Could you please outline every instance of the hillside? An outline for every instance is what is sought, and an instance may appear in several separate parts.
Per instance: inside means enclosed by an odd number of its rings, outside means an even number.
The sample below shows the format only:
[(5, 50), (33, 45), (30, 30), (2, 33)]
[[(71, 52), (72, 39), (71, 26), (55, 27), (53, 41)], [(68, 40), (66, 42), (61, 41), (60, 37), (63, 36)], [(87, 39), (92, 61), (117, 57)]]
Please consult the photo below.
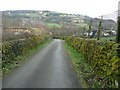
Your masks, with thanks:
[[(99, 21), (101, 21), (97, 18), (93, 18), (91, 17), (78, 14), (72, 14), (62, 13), (51, 11), (44, 10), (44, 11), (27, 10), (17, 10), (15, 11), (3, 11), (3, 26), (4, 28), (9, 27), (31, 27), (29, 28), (33, 27), (33, 25), (40, 23), (47, 25), (50, 25), (48, 26), (55, 24), (53, 23), (57, 24), (59, 24), (54, 26), (59, 26), (59, 27), (64, 24), (65, 25), (73, 25), (81, 27), (85, 27), (86, 26), (87, 28), (91, 20), (93, 21), (92, 26), (92, 28), (96, 30), (98, 27)], [(116, 29), (116, 22), (112, 20), (103, 20), (103, 29), (106, 29), (107, 30), (112, 28)], [(8, 21), (10, 22), (7, 22)]]

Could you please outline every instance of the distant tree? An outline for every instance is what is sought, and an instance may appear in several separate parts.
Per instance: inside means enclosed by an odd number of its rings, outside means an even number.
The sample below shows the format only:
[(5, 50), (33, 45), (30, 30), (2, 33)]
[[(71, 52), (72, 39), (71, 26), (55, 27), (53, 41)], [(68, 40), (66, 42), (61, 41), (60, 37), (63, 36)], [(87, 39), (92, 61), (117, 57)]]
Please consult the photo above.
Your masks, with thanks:
[(88, 33), (88, 38), (90, 38), (91, 28), (92, 25), (92, 21), (90, 21), (90, 23)]
[(7, 28), (11, 27), (11, 23), (12, 23), (11, 19), (10, 19), (4, 14), (2, 14), (2, 20), (3, 28)]
[(84, 26), (82, 34), (82, 38), (86, 37), (85, 36), (85, 28)]
[(100, 35), (102, 27), (102, 20), (103, 16), (102, 15), (100, 22), (99, 23), (97, 35), (97, 40), (100, 40)]

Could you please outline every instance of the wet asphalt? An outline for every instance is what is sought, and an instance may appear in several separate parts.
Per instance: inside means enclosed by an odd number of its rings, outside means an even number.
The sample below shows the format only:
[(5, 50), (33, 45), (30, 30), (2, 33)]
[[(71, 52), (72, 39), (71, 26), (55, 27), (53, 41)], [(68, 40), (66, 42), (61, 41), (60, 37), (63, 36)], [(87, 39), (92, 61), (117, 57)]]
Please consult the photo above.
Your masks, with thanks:
[(2, 87), (5, 88), (80, 88), (80, 83), (77, 77), (77, 75), (75, 71), (68, 55), (65, 50), (63, 45), (64, 41), (58, 39), (54, 39), (49, 45), (44, 48), (34, 55), (23, 64), (15, 69), (9, 74), (7, 76), (3, 78), (2, 83)]

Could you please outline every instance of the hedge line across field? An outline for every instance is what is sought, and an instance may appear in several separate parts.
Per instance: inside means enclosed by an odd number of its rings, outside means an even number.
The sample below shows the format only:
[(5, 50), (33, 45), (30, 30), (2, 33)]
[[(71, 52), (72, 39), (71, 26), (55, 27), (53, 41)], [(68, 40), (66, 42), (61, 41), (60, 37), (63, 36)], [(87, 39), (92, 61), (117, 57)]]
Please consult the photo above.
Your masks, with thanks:
[(84, 39), (77, 37), (73, 37), (67, 36), (69, 37), (60, 37), (63, 39), (75, 49), (84, 56), (85, 60), (85, 63), (89, 64), (92, 68), (87, 69), (90, 71), (86, 71), (85, 69), (86, 67), (84, 65), (80, 67), (83, 73), (83, 75), (88, 84), (92, 87), (96, 87), (103, 88), (103, 87), (116, 88), (120, 87), (119, 84), (120, 86), (120, 58), (118, 56), (117, 50), (120, 49), (120, 48), (117, 47), (120, 47), (120, 44), (118, 44), (112, 41), (108, 41), (104, 42), (95, 40), (88, 39)]

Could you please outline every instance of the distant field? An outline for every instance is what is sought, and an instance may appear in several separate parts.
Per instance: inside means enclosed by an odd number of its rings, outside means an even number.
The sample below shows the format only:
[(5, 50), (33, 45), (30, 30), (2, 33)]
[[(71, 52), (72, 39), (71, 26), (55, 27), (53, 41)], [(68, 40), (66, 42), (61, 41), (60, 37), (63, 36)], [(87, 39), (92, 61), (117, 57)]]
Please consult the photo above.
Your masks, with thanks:
[[(100, 40), (103, 41), (115, 40), (116, 38), (116, 36), (112, 36), (110, 37), (101, 37)], [(92, 39), (96, 39), (98, 38), (94, 38)]]
[(61, 25), (54, 23), (46, 23), (46, 25), (50, 28), (55, 28), (53, 27), (60, 28), (61, 28)]
[(89, 28), (88, 24), (84, 23), (82, 23), (82, 22), (78, 24), (78, 27), (85, 27), (87, 30)]
[(115, 40), (116, 36), (112, 36), (110, 37), (102, 37), (101, 40)]
[(20, 16), (25, 17), (40, 17), (40, 14), (38, 13), (26, 13), (22, 14), (24, 13), (20, 13), (18, 14), (10, 14), (10, 16), (14, 17), (18, 16), (16, 17), (22, 17)]
[(37, 35), (41, 34), (41, 30), (37, 28), (33, 28), (30, 30), (33, 34)]

